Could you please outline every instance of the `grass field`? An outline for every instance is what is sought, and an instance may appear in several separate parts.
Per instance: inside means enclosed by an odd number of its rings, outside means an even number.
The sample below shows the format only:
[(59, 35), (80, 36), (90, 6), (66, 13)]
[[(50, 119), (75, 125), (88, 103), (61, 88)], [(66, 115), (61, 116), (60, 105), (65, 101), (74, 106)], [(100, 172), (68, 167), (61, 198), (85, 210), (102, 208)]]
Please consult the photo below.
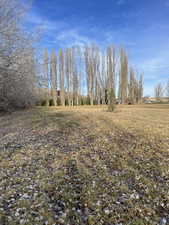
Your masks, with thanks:
[(107, 107), (75, 107), (37, 108), (25, 111), (20, 111), (7, 115), (0, 115), (0, 225), (17, 225), (21, 224), (32, 225), (150, 225), (157, 224), (163, 225), (169, 224), (169, 105), (152, 105), (118, 106), (114, 113), (107, 112)]

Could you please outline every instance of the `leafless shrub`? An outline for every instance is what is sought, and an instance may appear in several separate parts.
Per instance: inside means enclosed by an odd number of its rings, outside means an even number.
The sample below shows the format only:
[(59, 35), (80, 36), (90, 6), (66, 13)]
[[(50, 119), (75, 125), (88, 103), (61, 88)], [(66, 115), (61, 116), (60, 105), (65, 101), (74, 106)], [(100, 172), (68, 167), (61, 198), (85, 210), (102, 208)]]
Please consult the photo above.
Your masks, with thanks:
[(0, 0), (0, 110), (7, 111), (11, 109), (27, 107), (33, 105), (36, 101), (37, 96), (36, 79), (36, 71), (35, 54), (35, 50), (33, 46), (33, 39), (29, 37), (29, 36), (22, 26), (23, 21), (26, 7), (18, 0)]

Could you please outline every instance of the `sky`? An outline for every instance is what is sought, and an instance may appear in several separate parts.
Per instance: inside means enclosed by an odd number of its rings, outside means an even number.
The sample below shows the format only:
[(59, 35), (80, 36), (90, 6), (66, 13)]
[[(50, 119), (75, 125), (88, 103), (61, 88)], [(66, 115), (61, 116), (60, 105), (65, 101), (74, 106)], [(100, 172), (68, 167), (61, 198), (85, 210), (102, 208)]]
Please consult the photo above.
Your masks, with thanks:
[(144, 82), (145, 86), (144, 95), (149, 95), (153, 96), (154, 92), (154, 86), (159, 82), (164, 84), (169, 78), (169, 0), (84, 0), (34, 0), (32, 7), (27, 16), (26, 21), (27, 25), (30, 29), (34, 28), (41, 31), (43, 34), (40, 43), (41, 47), (50, 49), (54, 48), (57, 50), (63, 47), (68, 47), (79, 44), (95, 43), (104, 48), (112, 44), (118, 47), (126, 47), (129, 57), (130, 65), (136, 68), (137, 71), (144, 74)]

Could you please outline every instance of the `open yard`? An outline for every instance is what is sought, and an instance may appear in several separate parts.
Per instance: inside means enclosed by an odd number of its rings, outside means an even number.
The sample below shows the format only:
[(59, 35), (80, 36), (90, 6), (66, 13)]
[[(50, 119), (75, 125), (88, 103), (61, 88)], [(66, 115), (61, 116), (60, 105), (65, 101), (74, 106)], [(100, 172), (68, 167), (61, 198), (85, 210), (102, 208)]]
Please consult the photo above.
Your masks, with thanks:
[(107, 112), (105, 106), (99, 107), (65, 107), (37, 108), (25, 111), (20, 111), (10, 114), (0, 116), (0, 225), (17, 225), (21, 224), (32, 225), (142, 225), (169, 224), (169, 105), (152, 105), (118, 106), (114, 113)]

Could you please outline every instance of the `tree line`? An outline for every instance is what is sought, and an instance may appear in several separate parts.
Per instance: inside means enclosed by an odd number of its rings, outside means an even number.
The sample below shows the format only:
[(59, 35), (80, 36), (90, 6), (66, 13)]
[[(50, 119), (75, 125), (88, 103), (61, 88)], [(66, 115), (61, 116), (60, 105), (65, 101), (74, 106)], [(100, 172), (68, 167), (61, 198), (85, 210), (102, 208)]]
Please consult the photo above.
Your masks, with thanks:
[(61, 49), (56, 53), (56, 50), (51, 51), (45, 50), (42, 58), (37, 57), (37, 50), (35, 46), (35, 38), (23, 26), (27, 8), (23, 1), (17, 0), (0, 0), (0, 111), (8, 111), (19, 108), (24, 108), (43, 103), (45, 105), (67, 105), (71, 106), (88, 104), (92, 105), (97, 104), (107, 104), (112, 107), (116, 102), (123, 104), (133, 104), (142, 102), (143, 90), (143, 76), (138, 74), (135, 69), (130, 66), (126, 50), (122, 48), (120, 50), (114, 46), (109, 46), (104, 50), (95, 44), (83, 46), (78, 46)]
[(130, 65), (126, 51), (123, 48), (119, 50), (115, 46), (110, 46), (105, 50), (101, 50), (96, 44), (92, 44), (81, 47), (77, 46), (59, 50), (57, 55), (55, 49), (50, 52), (46, 49), (44, 52), (43, 60), (39, 74), (39, 87), (45, 99), (45, 105), (49, 106), (51, 104), (55, 106), (59, 104), (63, 106), (67, 105), (71, 106), (88, 104), (92, 105), (120, 103), (125, 104), (127, 103), (132, 104), (141, 103), (143, 95), (143, 76), (138, 74)]
[(163, 83), (158, 83), (154, 88), (154, 94), (157, 101), (159, 101), (163, 98), (162, 97), (166, 96), (168, 99), (169, 102), (169, 78), (165, 85), (161, 84)]

